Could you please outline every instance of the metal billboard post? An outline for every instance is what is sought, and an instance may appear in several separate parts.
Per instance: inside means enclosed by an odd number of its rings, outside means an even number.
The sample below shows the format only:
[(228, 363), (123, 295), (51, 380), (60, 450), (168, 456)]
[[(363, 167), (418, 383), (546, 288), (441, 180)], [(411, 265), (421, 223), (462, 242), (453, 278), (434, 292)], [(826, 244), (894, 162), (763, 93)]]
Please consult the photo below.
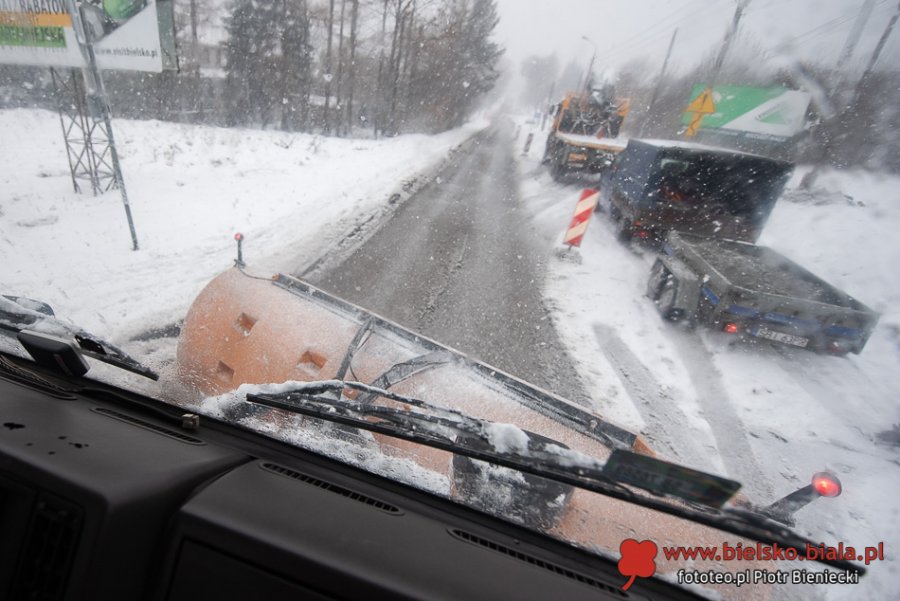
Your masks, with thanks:
[(105, 134), (104, 124), (91, 116), (88, 110), (83, 78), (76, 69), (59, 70), (55, 67), (50, 67), (60, 121), (64, 137), (74, 190), (81, 193), (80, 181), (88, 181), (94, 196), (112, 189), (115, 185), (115, 176), (113, 168), (109, 161), (109, 138)]
[[(84, 151), (88, 156), (89, 165), (95, 168), (91, 176), (92, 185), (95, 194), (109, 189), (114, 185), (119, 189), (122, 199), (128, 223), (134, 250), (139, 249), (136, 233), (113, 134), (109, 105), (99, 68), (96, 62), (93, 45), (93, 40), (88, 37), (79, 9), (74, 0), (66, 0), (66, 5), (72, 19), (73, 28), (87, 66), (83, 71), (85, 87), (83, 91), (85, 101), (84, 106), (84, 116), (81, 120), (84, 137)], [(106, 189), (100, 188), (100, 174), (96, 168), (102, 165), (109, 167), (111, 163), (112, 179)], [(99, 129), (106, 138), (97, 140), (106, 145), (104, 151), (98, 154), (94, 147), (94, 133)], [(72, 165), (72, 152), (69, 145), (69, 135), (66, 140), (70, 163)], [(77, 190), (76, 174), (73, 170), (73, 181)], [(110, 158), (109, 164), (105, 161), (107, 150)], [(77, 78), (73, 75), (73, 83), (77, 83)], [(64, 133), (69, 131), (63, 123)], [(76, 95), (76, 107), (80, 105)], [(62, 111), (60, 115), (63, 120)]]

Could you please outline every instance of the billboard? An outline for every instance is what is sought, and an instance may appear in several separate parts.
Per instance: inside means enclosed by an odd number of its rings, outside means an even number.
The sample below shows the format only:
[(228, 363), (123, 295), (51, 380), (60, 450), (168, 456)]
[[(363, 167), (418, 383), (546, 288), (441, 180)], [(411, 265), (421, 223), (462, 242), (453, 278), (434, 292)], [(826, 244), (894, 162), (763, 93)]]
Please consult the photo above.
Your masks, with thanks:
[[(175, 67), (174, 35), (171, 0), (84, 0), (75, 4), (80, 7), (85, 28), (89, 37), (94, 40), (95, 55), (99, 69), (110, 69), (158, 72)], [(86, 64), (77, 40), (72, 17), (68, 10), (66, 0), (0, 0), (0, 63), (28, 65), (84, 68)]]
[[(791, 138), (803, 130), (811, 97), (809, 93), (779, 87), (765, 88), (742, 86), (716, 85), (713, 90), (711, 112), (705, 115), (699, 125), (701, 130), (713, 130), (719, 133), (761, 140), (783, 141)], [(708, 84), (696, 84), (693, 88), (689, 105), (682, 117), (682, 123), (689, 127), (698, 114), (691, 111), (707, 88)]]

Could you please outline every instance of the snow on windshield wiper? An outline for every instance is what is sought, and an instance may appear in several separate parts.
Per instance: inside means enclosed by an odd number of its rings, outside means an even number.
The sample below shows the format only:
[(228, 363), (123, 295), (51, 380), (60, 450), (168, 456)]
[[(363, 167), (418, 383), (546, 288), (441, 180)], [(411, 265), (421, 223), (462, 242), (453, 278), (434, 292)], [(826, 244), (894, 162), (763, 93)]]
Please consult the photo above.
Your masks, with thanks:
[[(618, 494), (630, 499), (634, 493), (602, 474), (603, 464), (591, 457), (569, 449), (564, 445), (524, 431), (514, 426), (477, 419), (455, 410), (430, 404), (423, 401), (359, 382), (340, 380), (327, 380), (300, 384), (283, 393), (247, 394), (248, 401), (274, 408), (302, 414), (403, 439), (576, 486), (595, 486), (605, 489), (616, 489)], [(375, 404), (370, 401), (379, 396), (401, 403), (405, 407), (394, 407)], [(341, 395), (346, 388), (359, 391), (356, 401)]]
[[(641, 484), (639, 480), (620, 481), (612, 477), (622, 471), (607, 468), (636, 453), (617, 449), (606, 463), (538, 435), (524, 431), (515, 426), (474, 418), (460, 412), (359, 382), (340, 380), (295, 383), (289, 390), (276, 393), (247, 394), (249, 402), (405, 440), (511, 469), (642, 506), (766, 544), (803, 551), (809, 545), (817, 548), (819, 543), (798, 535), (786, 526), (748, 509), (730, 506), (721, 509), (692, 502), (686, 504), (662, 498), (664, 494), (690, 498), (677, 490), (679, 485), (670, 478), (686, 471), (700, 474), (707, 480), (725, 480), (657, 459), (640, 456), (640, 462), (649, 459), (663, 465), (673, 489), (663, 493), (660, 488)], [(862, 576), (866, 569), (849, 561), (822, 557), (819, 563), (845, 570), (857, 570)], [(623, 484), (627, 484), (649, 491), (657, 496), (641, 495)], [(391, 406), (371, 402), (379, 396), (399, 404)], [(346, 390), (354, 391), (355, 400), (347, 397)]]
[(12, 295), (0, 295), (0, 331), (4, 330), (15, 333), (25, 330), (30, 330), (52, 335), (72, 338), (83, 354), (100, 361), (154, 380), (158, 379), (158, 374), (131, 357), (124, 351), (110, 343), (56, 317), (51, 307), (46, 303)]

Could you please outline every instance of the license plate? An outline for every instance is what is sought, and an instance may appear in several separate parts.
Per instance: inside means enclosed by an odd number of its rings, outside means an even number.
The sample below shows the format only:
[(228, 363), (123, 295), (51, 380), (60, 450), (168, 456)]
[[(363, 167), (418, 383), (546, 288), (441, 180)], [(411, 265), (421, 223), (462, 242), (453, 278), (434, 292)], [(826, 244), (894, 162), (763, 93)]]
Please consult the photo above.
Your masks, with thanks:
[(755, 336), (800, 347), (806, 347), (809, 341), (807, 338), (770, 330), (766, 328), (760, 328), (756, 331)]
[(568, 156), (568, 160), (571, 161), (586, 161), (587, 159), (588, 158), (586, 154), (574, 153), (570, 153)]

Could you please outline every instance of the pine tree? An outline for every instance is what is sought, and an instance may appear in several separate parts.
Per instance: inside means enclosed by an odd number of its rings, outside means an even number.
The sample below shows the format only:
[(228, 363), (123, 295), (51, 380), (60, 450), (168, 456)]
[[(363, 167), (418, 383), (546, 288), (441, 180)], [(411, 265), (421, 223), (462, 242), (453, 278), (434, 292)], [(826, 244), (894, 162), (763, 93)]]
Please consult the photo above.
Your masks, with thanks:
[(306, 0), (282, 0), (284, 8), (284, 15), (281, 39), (280, 89), (281, 97), (281, 128), (288, 131), (308, 129), (309, 116), (309, 96), (311, 81), (311, 58), (312, 48), (309, 43), (309, 22)]
[(237, 0), (232, 14), (227, 23), (229, 36), (225, 46), (226, 62), (226, 120), (229, 125), (244, 125), (260, 121), (265, 121), (264, 110), (266, 103), (264, 96), (266, 94), (265, 85), (268, 57), (272, 55), (272, 38), (268, 35), (267, 26), (265, 22), (266, 12), (259, 10), (260, 3), (250, 0)]
[(226, 118), (229, 125), (246, 124), (258, 124), (264, 127), (275, 120), (283, 130), (307, 127), (311, 55), (309, 40), (309, 23), (305, 0), (237, 0), (227, 25), (229, 36), (226, 46)]

